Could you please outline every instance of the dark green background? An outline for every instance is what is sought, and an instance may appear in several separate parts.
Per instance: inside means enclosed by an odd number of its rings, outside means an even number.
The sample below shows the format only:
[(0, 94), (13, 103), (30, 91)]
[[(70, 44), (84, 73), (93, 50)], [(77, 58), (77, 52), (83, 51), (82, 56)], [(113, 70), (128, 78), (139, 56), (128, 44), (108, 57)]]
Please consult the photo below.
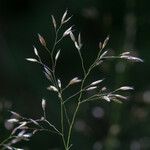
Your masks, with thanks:
[[(58, 21), (67, 7), (69, 10), (69, 15), (73, 14), (73, 18), (70, 24), (75, 24), (77, 30), (81, 31), (84, 45), (82, 52), (87, 66), (92, 61), (97, 51), (99, 41), (103, 41), (110, 34), (110, 41), (107, 48), (112, 50), (115, 55), (129, 50), (134, 54), (144, 59), (144, 64), (135, 64), (122, 61), (109, 61), (95, 71), (95, 77), (91, 76), (92, 80), (100, 78), (106, 78), (105, 84), (111, 89), (124, 85), (134, 85), (135, 91), (131, 93), (129, 101), (125, 102), (121, 105), (102, 101), (97, 103), (91, 103), (84, 106), (79, 113), (78, 118), (81, 124), (85, 126), (84, 130), (80, 131), (75, 130), (73, 138), (74, 140), (74, 149), (79, 150), (127, 150), (150, 150), (150, 121), (149, 116), (150, 112), (149, 108), (150, 102), (150, 50), (150, 0), (54, 0), (0, 0), (0, 123), (0, 141), (7, 136), (8, 132), (4, 126), (5, 120), (10, 116), (7, 110), (10, 109), (18, 112), (26, 116), (31, 116), (36, 119), (42, 113), (40, 104), (43, 97), (48, 100), (48, 114), (50, 119), (58, 126), (58, 114), (59, 108), (54, 95), (49, 93), (46, 88), (49, 84), (43, 75), (42, 70), (38, 65), (26, 62), (25, 58), (34, 56), (32, 45), (34, 44), (40, 49), (36, 34), (39, 33), (45, 37), (50, 47), (52, 43), (54, 35), (50, 15), (53, 14)], [(63, 43), (63, 53), (59, 60), (58, 74), (63, 81), (65, 83), (74, 76), (81, 76), (80, 64), (76, 50), (72, 47), (72, 43), (67, 39)], [(19, 144), (24, 148), (34, 150), (57, 150), (61, 149), (61, 141), (55, 136), (42, 133), (32, 138), (31, 142)], [(93, 117), (92, 112), (96, 107), (103, 112), (104, 110), (104, 116), (98, 119)], [(44, 56), (48, 60), (48, 56)], [(120, 68), (119, 70), (115, 68)]]

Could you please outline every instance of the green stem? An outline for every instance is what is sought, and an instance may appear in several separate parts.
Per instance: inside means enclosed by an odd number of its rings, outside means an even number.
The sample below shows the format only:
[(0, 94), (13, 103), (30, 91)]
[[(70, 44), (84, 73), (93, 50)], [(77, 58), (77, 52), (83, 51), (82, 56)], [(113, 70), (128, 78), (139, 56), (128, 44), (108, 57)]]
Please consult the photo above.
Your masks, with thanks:
[(0, 147), (3, 146), (6, 142), (12, 138), (11, 134), (9, 137), (0, 143)]
[(66, 144), (64, 136), (64, 121), (63, 108), (63, 102), (61, 100), (61, 128), (62, 136), (62, 140), (65, 148), (66, 150)]
[(82, 55), (80, 51), (81, 50), (78, 50), (81, 61), (82, 68), (83, 70), (84, 76), (86, 76), (86, 72), (83, 59)]
[(66, 107), (64, 103), (63, 104), (65, 114), (68, 124), (69, 125), (70, 125), (70, 121)]
[(82, 92), (83, 90), (82, 91), (78, 91), (78, 92), (72, 95), (63, 102), (64, 104), (68, 102), (68, 101)]
[(47, 120), (45, 119), (44, 121), (51, 127), (59, 134), (62, 135), (62, 133), (52, 124)]
[[(69, 129), (68, 133), (67, 142), (66, 148), (68, 148), (65, 150), (69, 150), (70, 148), (69, 149), (70, 145), (70, 141), (72, 130), (75, 120), (77, 113), (80, 107), (82, 95), (83, 92), (81, 92), (78, 99), (78, 103), (74, 113), (72, 119)], [(90, 73), (90, 71), (93, 69), (90, 67), (87, 73), (86, 73), (82, 82), (80, 91), (82, 91), (85, 81)]]
[(78, 102), (78, 104), (74, 113), (73, 116), (69, 129), (67, 140), (66, 150), (69, 150), (70, 145), (68, 144), (70, 144), (70, 140), (73, 126), (75, 121), (76, 116), (80, 106), (80, 102)]
[(15, 136), (12, 136), (12, 133), (9, 137), (0, 143), (0, 148), (2, 148), (2, 150), (6, 149), (4, 147), (4, 146), (7, 142), (13, 138), (15, 138)]
[(65, 150), (66, 148), (66, 144), (64, 134), (64, 109), (63, 111), (64, 107), (62, 95), (62, 91), (61, 90), (59, 94), (60, 98), (59, 96), (60, 100), (60, 119), (61, 127), (62, 139)]

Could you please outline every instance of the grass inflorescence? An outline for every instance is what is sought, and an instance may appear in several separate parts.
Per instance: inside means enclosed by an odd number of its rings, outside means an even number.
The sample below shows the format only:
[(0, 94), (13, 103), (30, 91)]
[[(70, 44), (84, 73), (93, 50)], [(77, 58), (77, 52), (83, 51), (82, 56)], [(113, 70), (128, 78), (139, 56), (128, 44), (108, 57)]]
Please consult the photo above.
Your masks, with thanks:
[[(48, 66), (43, 62), (43, 58), (41, 58), (36, 47), (33, 47), (35, 56), (35, 58), (26, 58), (26, 60), (31, 62), (40, 64), (42, 66), (45, 77), (49, 80), (50, 84), (47, 88), (50, 92), (55, 92), (59, 100), (58, 102), (60, 105), (60, 115), (59, 120), (61, 129), (57, 127), (53, 124), (47, 119), (46, 109), (47, 101), (48, 100), (42, 99), (41, 103), (41, 107), (43, 111), (42, 117), (38, 119), (27, 118), (15, 112), (11, 111), (10, 112), (14, 117), (7, 120), (10, 123), (15, 124), (15, 127), (8, 138), (1, 142), (0, 145), (1, 149), (17, 150), (21, 150), (21, 148), (17, 148), (13, 145), (23, 140), (28, 141), (32, 136), (38, 132), (45, 131), (50, 134), (57, 134), (62, 140), (63, 145), (65, 150), (69, 150), (73, 147), (73, 142), (71, 139), (73, 128), (76, 118), (78, 112), (81, 106), (82, 105), (88, 102), (94, 101), (98, 101), (103, 100), (107, 102), (113, 102), (111, 101), (121, 103), (128, 98), (126, 96), (120, 95), (120, 91), (127, 92), (125, 91), (133, 90), (133, 87), (129, 86), (123, 86), (116, 89), (112, 91), (107, 90), (107, 86), (103, 86), (100, 88), (101, 83), (104, 81), (104, 78), (94, 81), (88, 84), (87, 83), (88, 78), (94, 68), (103, 64), (103, 62), (109, 59), (123, 59), (128, 60), (134, 62), (143, 62), (143, 60), (139, 58), (130, 55), (130, 52), (124, 52), (117, 56), (112, 56), (108, 55), (108, 50), (105, 50), (106, 46), (109, 41), (109, 36), (103, 41), (105, 42), (100, 42), (98, 48), (98, 52), (95, 60), (88, 67), (84, 62), (82, 55), (82, 42), (80, 33), (75, 37), (74, 30), (74, 26), (69, 26), (60, 36), (60, 32), (64, 26), (68, 23), (72, 16), (68, 16), (68, 11), (65, 11), (61, 19), (60, 23), (57, 23), (54, 16), (51, 16), (55, 34), (54, 43), (52, 47), (53, 48), (49, 48), (46, 41), (42, 35), (38, 34), (38, 39), (40, 43), (48, 53), (50, 57), (50, 66)], [(67, 37), (69, 36), (75, 47), (78, 52), (81, 63), (82, 74), (80, 78), (75, 76), (69, 81), (67, 85), (64, 85), (60, 79), (56, 74), (57, 62), (62, 52), (61, 48), (59, 46), (60, 42)], [(75, 102), (76, 104), (75, 110), (74, 110), (72, 115), (69, 114), (67, 107), (74, 98), (76, 98)], [(79, 89), (69, 96), (65, 96), (65, 91), (66, 91), (73, 86), (76, 86), (77, 83), (79, 85)], [(84, 94), (90, 91), (96, 91), (90, 94), (85, 97)], [(47, 124), (47, 127), (43, 126), (43, 123)], [(69, 123), (66, 125), (65, 123)]]

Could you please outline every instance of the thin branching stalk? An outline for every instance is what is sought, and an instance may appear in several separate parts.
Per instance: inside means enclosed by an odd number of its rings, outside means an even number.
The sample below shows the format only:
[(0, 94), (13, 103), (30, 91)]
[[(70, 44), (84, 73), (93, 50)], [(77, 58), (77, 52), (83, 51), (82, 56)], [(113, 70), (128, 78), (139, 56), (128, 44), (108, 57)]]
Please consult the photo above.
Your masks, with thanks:
[[(58, 102), (60, 106), (60, 118), (58, 127), (51, 123), (47, 118), (46, 109), (47, 102), (43, 97), (41, 105), (43, 112), (42, 116), (38, 119), (27, 118), (15, 112), (11, 111), (9, 112), (15, 117), (8, 119), (9, 123), (15, 124), (15, 127), (11, 133), (9, 137), (0, 143), (0, 148), (4, 150), (5, 149), (16, 150), (19, 148), (14, 147), (15, 144), (23, 140), (28, 141), (35, 133), (45, 131), (51, 134), (54, 133), (60, 136), (65, 150), (70, 150), (73, 145), (72, 137), (73, 127), (79, 110), (82, 104), (93, 101), (106, 100), (104, 101), (110, 102), (114, 101), (120, 103), (128, 98), (119, 94), (120, 91), (124, 91), (133, 90), (133, 87), (129, 86), (123, 86), (111, 91), (107, 90), (106, 85), (100, 89), (101, 83), (105, 78), (94, 81), (90, 84), (86, 84), (88, 80), (89, 76), (93, 69), (102, 64), (104, 60), (111, 59), (123, 59), (128, 60), (134, 62), (143, 62), (143, 60), (139, 58), (130, 55), (130, 52), (124, 52), (117, 56), (112, 56), (108, 55), (108, 51), (105, 49), (107, 44), (109, 40), (109, 37), (106, 38), (103, 43), (101, 41), (99, 44), (99, 50), (95, 58), (89, 67), (85, 65), (84, 59), (82, 56), (82, 49), (81, 34), (79, 33), (77, 38), (73, 32), (73, 26), (71, 26), (64, 31), (63, 34), (60, 34), (60, 30), (63, 30), (64, 25), (70, 20), (72, 16), (68, 18), (68, 11), (66, 10), (61, 19), (60, 25), (58, 25), (53, 15), (52, 16), (52, 21), (54, 28), (55, 35), (54, 42), (52, 48), (48, 48), (47, 44), (44, 38), (39, 34), (38, 35), (39, 40), (41, 45), (45, 47), (45, 51), (50, 55), (50, 63), (51, 63), (50, 67), (43, 63), (42, 59), (39, 54), (37, 50), (34, 45), (34, 53), (36, 58), (26, 58), (26, 60), (32, 62), (40, 64), (43, 67), (44, 73), (50, 84), (47, 88), (50, 92), (55, 92), (57, 96)], [(65, 87), (58, 76), (57, 78), (56, 72), (57, 62), (59, 58), (60, 54), (60, 49), (62, 48), (57, 49), (59, 44), (66, 36), (69, 36), (78, 52), (80, 58), (81, 64), (82, 74), (83, 78), (81, 79), (77, 77), (72, 78)], [(76, 86), (76, 84), (80, 84), (80, 88), (71, 95), (67, 96), (65, 95), (65, 91), (73, 87), (71, 86)], [(69, 105), (73, 100), (76, 106), (72, 114), (71, 115), (68, 109), (70, 105)], [(95, 93), (91, 95), (84, 98), (83, 94), (90, 91), (95, 89)], [(49, 127), (44, 127), (43, 123), (47, 124)], [(67, 125), (65, 124), (67, 121)]]
[[(78, 99), (78, 103), (72, 118), (72, 120), (69, 128), (67, 140), (67, 147), (68, 149), (70, 145), (70, 141), (72, 130), (75, 120), (77, 113), (80, 107), (82, 95), (82, 92), (80, 92), (79, 98)], [(90, 73), (92, 69), (93, 68), (89, 68), (88, 72), (86, 73), (82, 82), (80, 90), (81, 91), (82, 91), (85, 81)]]

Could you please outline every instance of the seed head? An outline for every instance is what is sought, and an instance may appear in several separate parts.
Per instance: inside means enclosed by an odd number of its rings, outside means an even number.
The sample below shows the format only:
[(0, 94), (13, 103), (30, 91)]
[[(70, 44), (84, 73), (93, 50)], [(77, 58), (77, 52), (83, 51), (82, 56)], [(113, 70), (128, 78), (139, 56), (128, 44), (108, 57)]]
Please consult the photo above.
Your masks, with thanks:
[(42, 108), (45, 112), (46, 104), (46, 100), (44, 99), (42, 99)]
[(109, 40), (109, 36), (107, 36), (107, 37), (104, 41), (102, 45), (102, 49), (104, 49), (107, 44)]
[(48, 90), (58, 92), (58, 89), (54, 86), (51, 86), (47, 87)]
[(38, 52), (35, 46), (33, 46), (35, 55), (38, 56), (39, 56), (38, 53)]
[(77, 48), (78, 52), (81, 48), (77, 42), (75, 41), (74, 43), (76, 48)]
[(26, 58), (27, 61), (36, 62), (37, 62), (39, 61), (33, 58)]
[(70, 35), (70, 37), (73, 42), (77, 41), (76, 40), (74, 35), (71, 30)]
[(56, 62), (60, 54), (60, 50), (56, 53), (55, 60)]
[(17, 113), (13, 111), (10, 111), (11, 114), (18, 118), (22, 117)]
[(117, 98), (119, 98), (125, 100), (127, 99), (127, 97), (117, 94), (113, 95)]
[(129, 52), (124, 52), (120, 55), (124, 56), (122, 55), (129, 55), (131, 53)]
[(68, 35), (72, 32), (72, 26), (66, 30), (63, 34), (63, 38), (64, 37)]
[(41, 44), (45, 47), (46, 47), (46, 43), (44, 38), (39, 34), (38, 33), (38, 37)]
[(8, 119), (7, 122), (11, 123), (15, 123), (19, 122), (19, 120), (14, 118), (12, 119)]
[(134, 90), (134, 88), (129, 86), (124, 86), (122, 87), (121, 87), (117, 90), (125, 90), (123, 91), (130, 90)]
[(56, 21), (53, 15), (51, 15), (54, 28), (56, 29), (57, 26)]
[(79, 80), (78, 77), (76, 77), (74, 78), (71, 80), (70, 79), (69, 85), (70, 85), (81, 82), (80, 78)]
[(68, 11), (69, 10), (66, 10), (62, 17), (61, 22), (61, 24), (63, 24), (67, 15)]
[(101, 54), (100, 58), (103, 58), (108, 52), (109, 51), (105, 51)]
[(91, 86), (96, 85), (102, 82), (104, 79), (100, 80), (98, 80), (93, 82), (90, 84)]
[(110, 98), (107, 96), (103, 96), (102, 98), (107, 101), (110, 102)]
[(21, 137), (28, 138), (29, 138), (33, 135), (30, 133), (26, 134), (22, 134), (24, 135)]
[(86, 91), (90, 91), (96, 89), (98, 87), (96, 86), (92, 86), (94, 87), (90, 87), (86, 89)]
[(78, 44), (81, 50), (82, 45), (81, 38), (81, 34), (79, 32), (78, 39)]
[(61, 87), (61, 82), (59, 78), (58, 80), (58, 85), (60, 89)]
[(137, 57), (130, 56), (126, 55), (122, 55), (119, 57), (125, 59), (135, 62), (143, 62), (143, 60)]

